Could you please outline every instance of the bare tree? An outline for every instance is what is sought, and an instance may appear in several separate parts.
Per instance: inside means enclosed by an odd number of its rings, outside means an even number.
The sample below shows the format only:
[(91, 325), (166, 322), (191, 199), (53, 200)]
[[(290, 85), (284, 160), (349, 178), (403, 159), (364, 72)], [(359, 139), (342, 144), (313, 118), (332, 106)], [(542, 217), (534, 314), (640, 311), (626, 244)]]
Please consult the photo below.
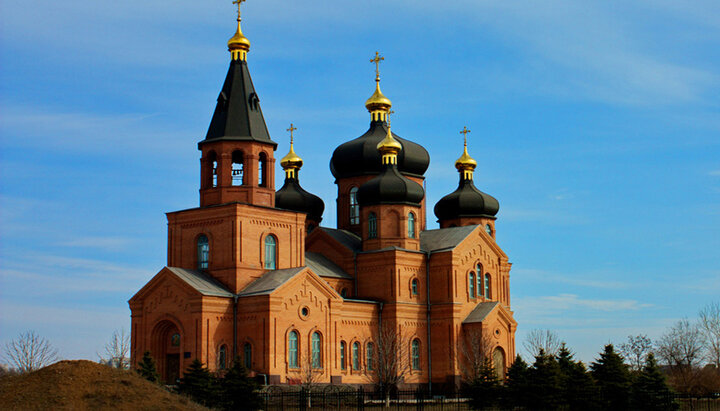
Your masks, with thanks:
[(720, 303), (716, 302), (707, 305), (699, 312), (699, 327), (702, 334), (707, 354), (707, 361), (715, 365), (716, 369), (720, 369)]
[(641, 371), (646, 362), (647, 355), (652, 351), (652, 340), (646, 335), (639, 335), (635, 336), (629, 335), (626, 343), (621, 344), (619, 347), (619, 353), (627, 360), (633, 371)]
[(390, 406), (390, 395), (392, 390), (397, 388), (399, 384), (403, 382), (407, 374), (411, 368), (411, 351), (410, 347), (411, 343), (410, 338), (390, 324), (386, 323), (376, 331), (374, 336), (373, 353), (367, 357), (372, 361), (372, 364), (366, 364), (369, 378), (375, 383), (384, 395), (386, 408)]
[(112, 335), (110, 341), (105, 346), (105, 356), (98, 355), (103, 363), (115, 368), (126, 369), (130, 369), (130, 359), (129, 355), (130, 347), (130, 336), (123, 327), (121, 330), (115, 330)]
[(534, 329), (527, 336), (523, 344), (523, 346), (530, 356), (532, 358), (539, 356), (542, 349), (546, 355), (557, 356), (561, 346), (562, 342), (556, 332), (550, 330)]
[(495, 345), (490, 333), (483, 333), (481, 328), (474, 328), (465, 332), (465, 338), (462, 342), (461, 347), (461, 352), (465, 360), (460, 363), (465, 381), (474, 381), (478, 379), (483, 371), (487, 366), (487, 362), (491, 359)]
[(687, 319), (684, 319), (679, 321), (668, 330), (660, 339), (657, 343), (657, 354), (669, 367), (671, 372), (670, 381), (678, 390), (684, 393), (691, 393), (694, 388), (696, 380), (699, 374), (699, 367), (703, 351), (703, 338), (698, 326)]
[(312, 406), (312, 400), (311, 396), (313, 390), (317, 384), (322, 378), (324, 373), (324, 369), (321, 362), (313, 361), (312, 356), (306, 353), (302, 353), (300, 360), (300, 383), (307, 396), (307, 407), (309, 410)]
[(41, 337), (31, 330), (22, 334), (16, 339), (6, 344), (5, 349), (4, 359), (17, 369), (20, 373), (31, 372), (58, 361), (58, 352), (50, 343), (47, 339)]

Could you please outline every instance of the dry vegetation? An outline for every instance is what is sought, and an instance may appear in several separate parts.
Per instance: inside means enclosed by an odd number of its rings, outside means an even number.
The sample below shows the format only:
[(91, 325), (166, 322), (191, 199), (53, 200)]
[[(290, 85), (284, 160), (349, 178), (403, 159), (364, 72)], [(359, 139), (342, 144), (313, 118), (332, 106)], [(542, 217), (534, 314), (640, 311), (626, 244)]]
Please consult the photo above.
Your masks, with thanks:
[(200, 410), (206, 409), (181, 396), (167, 392), (164, 388), (140, 377), (135, 372), (115, 369), (88, 361), (62, 361), (34, 372), (0, 378), (0, 410), (46, 410), (50, 409), (71, 410), (100, 410), (104, 409), (123, 410)]

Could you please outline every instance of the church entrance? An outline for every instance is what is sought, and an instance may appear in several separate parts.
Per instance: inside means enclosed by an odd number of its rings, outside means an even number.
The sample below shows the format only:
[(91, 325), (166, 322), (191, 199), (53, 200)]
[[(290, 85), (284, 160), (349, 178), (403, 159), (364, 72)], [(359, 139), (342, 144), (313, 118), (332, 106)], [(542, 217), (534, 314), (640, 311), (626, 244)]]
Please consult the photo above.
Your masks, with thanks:
[(154, 328), (153, 335), (153, 346), (152, 355), (157, 359), (158, 365), (158, 371), (166, 384), (175, 385), (180, 377), (181, 362), (180, 357), (182, 341), (182, 336), (177, 326), (169, 320), (160, 321)]

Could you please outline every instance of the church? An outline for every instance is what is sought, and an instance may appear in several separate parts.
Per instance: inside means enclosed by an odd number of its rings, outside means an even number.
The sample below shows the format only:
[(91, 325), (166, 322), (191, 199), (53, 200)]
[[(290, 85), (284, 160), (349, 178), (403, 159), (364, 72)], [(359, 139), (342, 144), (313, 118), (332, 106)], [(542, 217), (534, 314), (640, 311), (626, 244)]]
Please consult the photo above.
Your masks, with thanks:
[(459, 185), (447, 184), (448, 192), (433, 208), (440, 228), (428, 230), (424, 182), (431, 157), (425, 147), (391, 132), (391, 101), (380, 91), (379, 54), (372, 60), (376, 64), (375, 90), (365, 104), (370, 116), (369, 128), (361, 136), (338, 145), (329, 164), (337, 186), (337, 228), (321, 226), (325, 203), (300, 186), (303, 161), (293, 148), (293, 125), (289, 126), (290, 150), (279, 162), (286, 176), (282, 186), (276, 191), (275, 172), (277, 143), (270, 137), (248, 67), (250, 43), (241, 30), (240, 4), (238, 0), (237, 30), (228, 43), (231, 61), (205, 138), (198, 143), (200, 158), (199, 207), (167, 213), (168, 233), (167, 264), (129, 300), (131, 315), (131, 358), (135, 367), (147, 350), (156, 361), (163, 381), (174, 383), (193, 360), (198, 359), (212, 371), (222, 371), (237, 357), (253, 375), (269, 384), (296, 384), (310, 378), (317, 384), (373, 385), (390, 366), (406, 386), (459, 384), (479, 346), (502, 377), (515, 356), (515, 322), (510, 306), (509, 273), (512, 264), (495, 240), (499, 201), (476, 188), (473, 175), (477, 164), (468, 151), (467, 142), (456, 163)]

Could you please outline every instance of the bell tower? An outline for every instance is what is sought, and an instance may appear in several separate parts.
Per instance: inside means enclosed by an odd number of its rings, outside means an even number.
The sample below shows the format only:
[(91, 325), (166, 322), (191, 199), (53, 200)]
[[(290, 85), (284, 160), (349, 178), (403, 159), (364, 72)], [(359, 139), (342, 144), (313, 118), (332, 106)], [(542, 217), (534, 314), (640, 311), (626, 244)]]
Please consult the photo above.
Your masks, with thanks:
[(230, 67), (218, 98), (216, 107), (205, 139), (197, 144), (202, 153), (201, 164), (200, 205), (202, 207), (233, 202), (239, 202), (270, 207), (274, 207), (275, 184), (274, 179), (274, 152), (278, 145), (270, 138), (248, 68), (247, 57), (250, 47), (250, 41), (242, 34), (240, 5), (246, 0), (234, 0), (238, 7), (236, 32), (228, 42), (228, 49), (231, 55)]

